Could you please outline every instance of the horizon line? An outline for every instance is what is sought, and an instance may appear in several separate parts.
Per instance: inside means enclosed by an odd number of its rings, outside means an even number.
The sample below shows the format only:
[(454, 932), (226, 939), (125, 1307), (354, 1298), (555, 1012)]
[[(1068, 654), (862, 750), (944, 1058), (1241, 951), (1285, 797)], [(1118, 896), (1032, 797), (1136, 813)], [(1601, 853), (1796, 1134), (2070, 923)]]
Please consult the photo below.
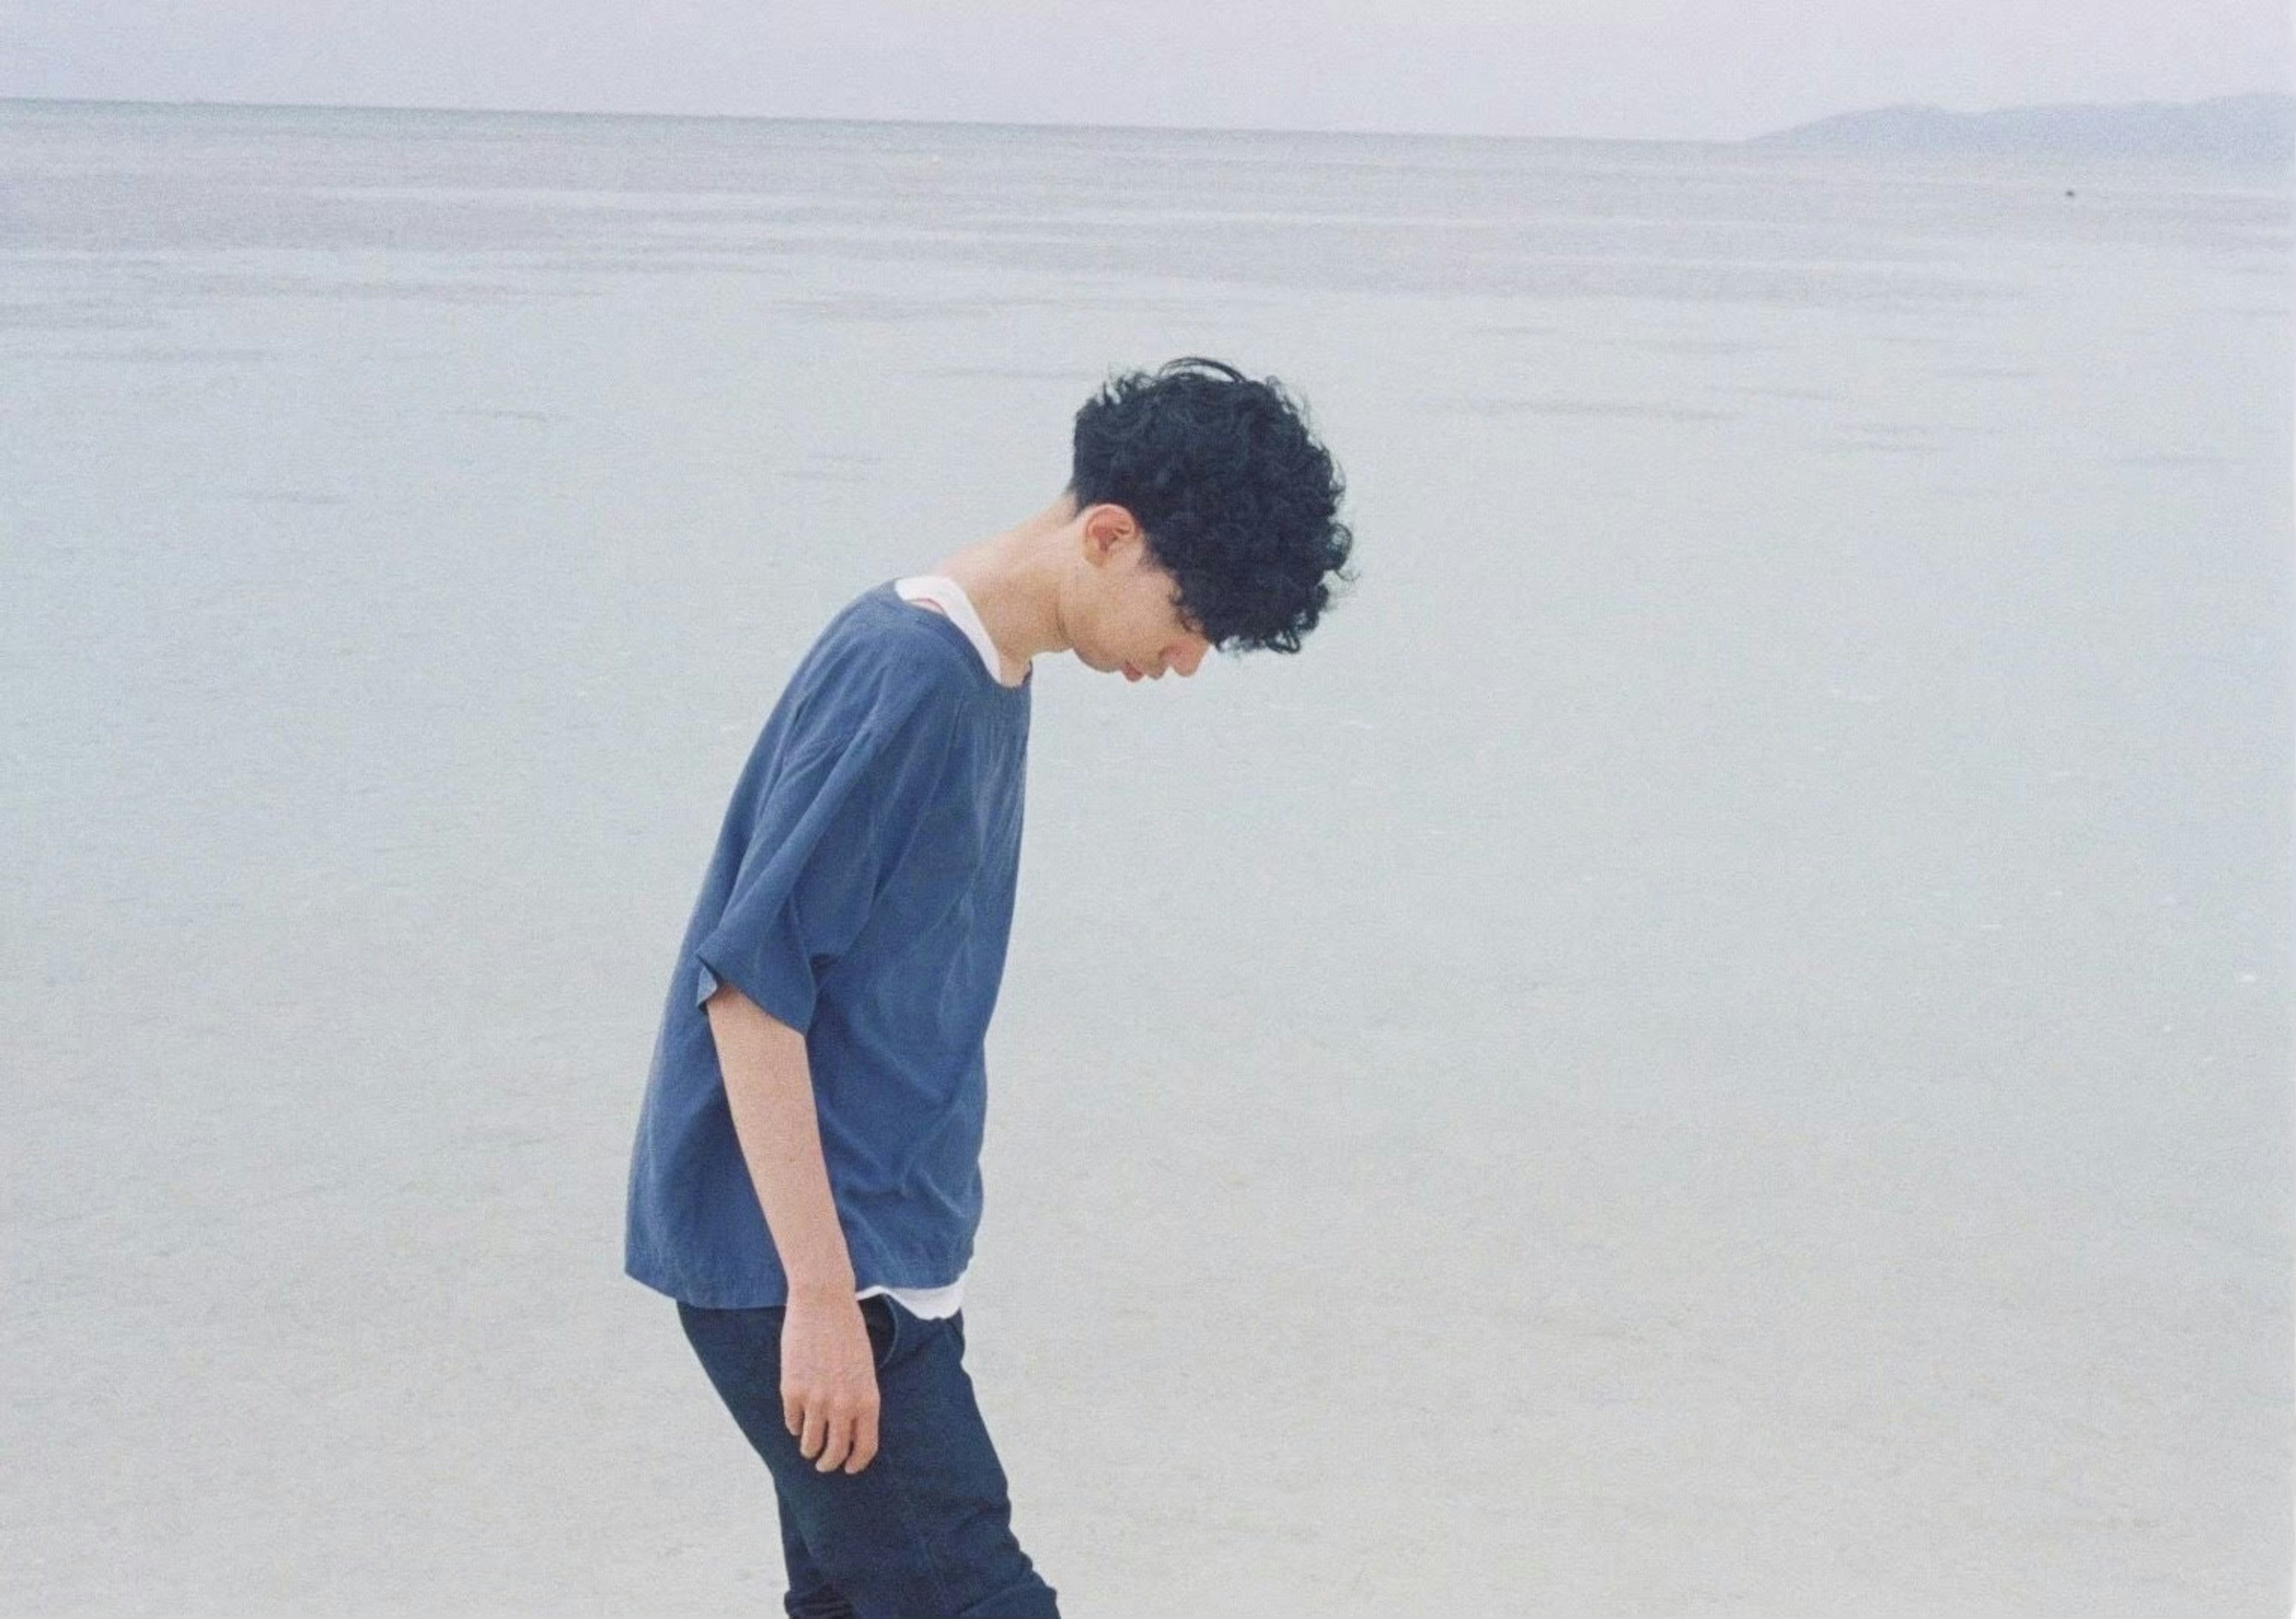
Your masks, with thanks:
[(1118, 124), (982, 119), (865, 118), (767, 113), (674, 112), (348, 102), (262, 102), (219, 100), (0, 94), (0, 104), (267, 110), (429, 113), (544, 118), (832, 125), (910, 128), (960, 128), (1346, 138), (1672, 145), (1738, 145), (1758, 140), (1759, 135), (1725, 137), (1536, 135), (1429, 130), (1169, 124)]
[(1120, 124), (963, 118), (939, 119), (834, 117), (793, 114), (619, 110), (585, 109), (379, 103), (0, 94), (0, 104), (371, 113), (421, 113), (529, 118), (849, 126), (874, 127), (1056, 131), (1429, 141), (1689, 146), (1745, 146), (1829, 121), (1886, 111), (1934, 111), (1964, 119), (2021, 111), (2121, 110), (2161, 107), (2197, 107), (2226, 101), (2267, 99), (2296, 102), (2296, 95), (2284, 89), (2259, 89), (2177, 101), (2067, 102), (2022, 102), (1965, 111), (1933, 102), (1903, 102), (1848, 110), (1736, 136), (1684, 136), (1544, 135), (1383, 128), (1316, 128), (1267, 125)]

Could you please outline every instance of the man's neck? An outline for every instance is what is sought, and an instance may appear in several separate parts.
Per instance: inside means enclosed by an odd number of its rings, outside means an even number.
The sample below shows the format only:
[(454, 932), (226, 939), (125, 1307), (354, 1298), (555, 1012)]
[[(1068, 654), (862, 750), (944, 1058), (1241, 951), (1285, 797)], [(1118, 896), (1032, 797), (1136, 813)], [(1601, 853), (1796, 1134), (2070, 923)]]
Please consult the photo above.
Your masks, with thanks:
[(1065, 497), (1021, 524), (950, 555), (931, 570), (952, 579), (964, 592), (1012, 674), (1016, 676), (1037, 656), (1069, 650), (1072, 644), (1060, 620), (1060, 579), (1074, 544), (1065, 535), (1076, 511), (1073, 503)]

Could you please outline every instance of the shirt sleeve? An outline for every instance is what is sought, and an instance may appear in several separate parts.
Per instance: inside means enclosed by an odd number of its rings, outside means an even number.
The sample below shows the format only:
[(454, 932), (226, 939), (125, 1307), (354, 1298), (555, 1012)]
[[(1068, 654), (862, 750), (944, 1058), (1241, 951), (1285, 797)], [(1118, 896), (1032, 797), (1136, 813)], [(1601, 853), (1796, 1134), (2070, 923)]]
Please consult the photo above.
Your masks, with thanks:
[(695, 946), (697, 1002), (728, 982), (775, 1018), (802, 1032), (812, 1025), (822, 976), (858, 936), (890, 863), (947, 751), (949, 715), (927, 679), (914, 675), (876, 680), (854, 701), (808, 704), (815, 717), (792, 726), (780, 765), (763, 777), (755, 792), (746, 844), (728, 900), (717, 923)]

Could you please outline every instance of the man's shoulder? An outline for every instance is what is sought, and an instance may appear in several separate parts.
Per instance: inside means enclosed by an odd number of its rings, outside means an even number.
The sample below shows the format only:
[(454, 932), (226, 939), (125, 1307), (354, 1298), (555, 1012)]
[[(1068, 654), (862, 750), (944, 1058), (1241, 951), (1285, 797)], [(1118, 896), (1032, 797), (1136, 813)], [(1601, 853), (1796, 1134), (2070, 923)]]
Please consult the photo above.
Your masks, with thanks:
[(949, 640), (931, 620), (932, 616), (901, 600), (887, 584), (857, 596), (826, 625), (792, 679), (828, 683), (870, 675), (923, 686), (941, 683), (964, 668)]
[(802, 731), (812, 734), (874, 732), (881, 735), (903, 728), (922, 710), (948, 710), (961, 705), (968, 690), (970, 647), (958, 647), (924, 612), (901, 601), (887, 584), (865, 593), (833, 617), (792, 674), (781, 704)]

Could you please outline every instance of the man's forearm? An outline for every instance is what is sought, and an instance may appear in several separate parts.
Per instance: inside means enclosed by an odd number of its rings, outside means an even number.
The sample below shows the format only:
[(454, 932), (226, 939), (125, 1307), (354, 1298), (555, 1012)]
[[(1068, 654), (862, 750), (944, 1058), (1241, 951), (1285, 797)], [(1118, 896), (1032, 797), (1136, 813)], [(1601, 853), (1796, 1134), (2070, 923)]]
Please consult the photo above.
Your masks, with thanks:
[(855, 1274), (829, 1186), (804, 1034), (772, 1017), (731, 985), (721, 985), (705, 1004), (738, 1141), (792, 1295), (853, 1296)]

